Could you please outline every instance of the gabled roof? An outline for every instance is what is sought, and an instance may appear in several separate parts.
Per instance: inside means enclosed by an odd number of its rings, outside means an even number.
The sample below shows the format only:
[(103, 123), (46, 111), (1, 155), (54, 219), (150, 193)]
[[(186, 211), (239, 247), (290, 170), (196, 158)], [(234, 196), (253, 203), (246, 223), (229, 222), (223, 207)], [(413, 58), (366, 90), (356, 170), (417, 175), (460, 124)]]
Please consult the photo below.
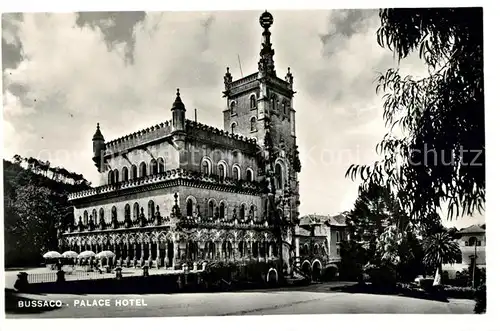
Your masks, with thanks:
[(475, 224), (465, 228), (464, 228), (457, 232), (463, 234), (474, 233), (484, 233), (487, 231), (484, 229), (479, 225)]
[(299, 226), (304, 227), (309, 227), (315, 225), (320, 225), (325, 224), (329, 226), (346, 226), (346, 222), (345, 213), (343, 213), (333, 216), (327, 215), (329, 216), (312, 214), (306, 215), (300, 218)]

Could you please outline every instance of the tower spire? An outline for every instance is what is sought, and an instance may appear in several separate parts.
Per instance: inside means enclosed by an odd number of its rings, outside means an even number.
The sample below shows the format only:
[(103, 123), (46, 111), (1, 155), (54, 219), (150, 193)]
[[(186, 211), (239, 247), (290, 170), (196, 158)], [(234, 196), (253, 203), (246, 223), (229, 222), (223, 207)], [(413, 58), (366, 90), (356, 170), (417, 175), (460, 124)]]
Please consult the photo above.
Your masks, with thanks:
[(262, 28), (264, 29), (262, 33), (262, 41), (260, 55), (260, 59), (258, 65), (260, 73), (276, 76), (276, 75), (273, 57), (274, 55), (270, 38), (271, 34), (269, 30), (274, 20), (272, 15), (266, 10), (260, 17), (259, 21)]

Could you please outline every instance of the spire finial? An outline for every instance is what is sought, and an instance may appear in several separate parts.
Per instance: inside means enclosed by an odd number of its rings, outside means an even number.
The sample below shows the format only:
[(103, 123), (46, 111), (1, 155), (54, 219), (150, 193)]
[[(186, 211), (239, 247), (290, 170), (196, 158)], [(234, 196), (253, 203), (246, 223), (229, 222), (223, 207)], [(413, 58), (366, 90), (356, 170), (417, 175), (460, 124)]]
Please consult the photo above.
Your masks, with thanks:
[(179, 97), (180, 97), (180, 90), (181, 89), (177, 88), (176, 96)]
[(97, 124), (97, 129), (100, 129), (100, 125), (98, 121)]
[(274, 54), (274, 49), (273, 51), (271, 41), (270, 39), (271, 33), (269, 29), (272, 25), (274, 20), (272, 14), (266, 11), (262, 13), (259, 19), (259, 23), (264, 30), (262, 33), (262, 41), (260, 55), (259, 68), (259, 72), (264, 74), (276, 75), (273, 58)]
[(229, 73), (230, 69), (229, 67), (226, 68), (227, 70), (228, 75), (230, 72)]

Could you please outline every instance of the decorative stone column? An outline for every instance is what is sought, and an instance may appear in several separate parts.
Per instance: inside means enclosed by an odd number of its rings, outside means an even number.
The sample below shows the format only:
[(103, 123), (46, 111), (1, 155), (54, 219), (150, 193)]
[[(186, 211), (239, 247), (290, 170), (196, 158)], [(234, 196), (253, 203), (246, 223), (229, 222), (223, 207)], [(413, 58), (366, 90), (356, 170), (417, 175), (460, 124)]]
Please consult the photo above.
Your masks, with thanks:
[(169, 267), (169, 243), (168, 240), (165, 244), (165, 256), (164, 260), (165, 264), (165, 268), (168, 269)]
[(160, 241), (158, 240), (156, 241), (157, 247), (157, 253), (156, 260), (157, 268), (159, 269), (161, 267), (160, 250)]
[(134, 242), (133, 247), (133, 267), (136, 267), (137, 259), (137, 243)]
[(177, 245), (178, 245), (177, 241), (174, 240), (173, 243), (172, 266), (175, 271), (176, 261), (178, 257), (178, 249)]
[(222, 245), (222, 241), (221, 243), (220, 241), (216, 243), (216, 259), (221, 259), (223, 258)]
[(145, 243), (141, 242), (141, 251), (140, 264), (141, 268), (144, 264), (144, 244)]
[(148, 244), (149, 253), (147, 262), (149, 267), (151, 266), (152, 260), (152, 244), (150, 241)]
[(112, 259), (112, 262), (113, 266), (116, 265), (117, 256), (116, 243), (113, 243), (113, 253), (115, 253), (115, 255)]
[(126, 248), (126, 252), (125, 257), (126, 255), (125, 262), (127, 268), (129, 265), (130, 259), (129, 254), (130, 256), (129, 243), (127, 240), (125, 247)]

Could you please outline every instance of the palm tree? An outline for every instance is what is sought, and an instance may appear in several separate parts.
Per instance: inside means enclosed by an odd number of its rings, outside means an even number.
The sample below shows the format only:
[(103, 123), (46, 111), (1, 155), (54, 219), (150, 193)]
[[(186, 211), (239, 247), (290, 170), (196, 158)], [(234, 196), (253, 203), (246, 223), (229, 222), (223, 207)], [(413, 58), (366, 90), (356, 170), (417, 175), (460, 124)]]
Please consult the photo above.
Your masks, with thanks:
[(453, 238), (449, 232), (443, 230), (430, 235), (424, 241), (424, 264), (432, 269), (436, 268), (435, 281), (433, 282), (439, 286), (442, 272), (442, 264), (452, 264), (458, 262), (461, 254), (458, 243)]

